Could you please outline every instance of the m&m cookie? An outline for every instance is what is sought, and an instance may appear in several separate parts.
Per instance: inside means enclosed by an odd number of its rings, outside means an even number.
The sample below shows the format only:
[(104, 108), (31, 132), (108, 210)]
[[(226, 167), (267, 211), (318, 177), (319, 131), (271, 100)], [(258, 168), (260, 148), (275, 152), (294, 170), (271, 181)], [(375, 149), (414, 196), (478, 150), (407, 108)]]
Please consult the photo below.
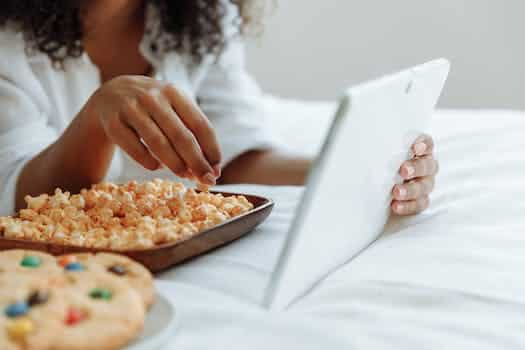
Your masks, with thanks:
[(25, 276), (32, 275), (49, 276), (51, 275), (56, 276), (61, 274), (61, 269), (57, 266), (55, 258), (52, 255), (36, 251), (14, 250), (10, 250), (0, 253), (0, 265), (5, 274), (14, 273), (23, 278)]
[(107, 272), (118, 277), (126, 282), (138, 291), (147, 307), (148, 307), (153, 303), (154, 297), (154, 286), (152, 274), (142, 265), (124, 256), (105, 253), (100, 253), (93, 256), (93, 260), (94, 262), (103, 266)]
[[(97, 254), (87, 254), (69, 255), (67, 259), (73, 259), (68, 263), (76, 262), (81, 264), (94, 273), (100, 273), (109, 274), (127, 283), (139, 293), (143, 300), (144, 304), (147, 309), (153, 303), (154, 297), (154, 284), (152, 274), (142, 265), (124, 256), (107, 253), (99, 253)], [(58, 258), (59, 262), (63, 257)]]
[[(99, 349), (103, 350), (120, 349), (134, 339), (140, 332), (144, 326), (145, 308), (141, 299), (137, 292), (124, 282), (106, 274), (85, 273), (87, 274), (75, 274), (75, 282), (65, 288), (64, 298), (67, 308), (61, 316), (62, 326), (60, 339), (52, 349), (59, 350), (80, 350)], [(87, 278), (79, 278), (83, 275)]]
[(9, 334), (9, 329), (8, 331), (9, 324), (8, 320), (2, 317), (0, 317), (0, 349), (5, 350), (20, 350), (20, 348), (15, 341)]
[(19, 250), (0, 252), (0, 350), (113, 350), (120, 349), (128, 344), (139, 335), (144, 325), (146, 308), (153, 302), (153, 278), (147, 269), (127, 258), (111, 254), (77, 254), (62, 256), (57, 258), (44, 253)]
[(62, 289), (55, 289), (43, 279), (18, 279), (14, 278), (9, 280), (2, 278), (0, 288), (0, 349), (25, 350), (52, 349), (51, 344), (59, 333), (62, 326), (57, 317), (66, 310)]

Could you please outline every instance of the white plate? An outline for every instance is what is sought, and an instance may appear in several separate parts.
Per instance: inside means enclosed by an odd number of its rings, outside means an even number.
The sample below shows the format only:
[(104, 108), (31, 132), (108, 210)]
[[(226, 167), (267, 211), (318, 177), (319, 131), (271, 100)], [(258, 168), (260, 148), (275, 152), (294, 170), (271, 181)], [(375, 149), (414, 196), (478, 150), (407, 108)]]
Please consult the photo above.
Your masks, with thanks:
[(131, 345), (126, 348), (126, 350), (154, 350), (158, 349), (176, 336), (176, 333), (178, 324), (175, 309), (171, 302), (160, 294), (158, 294), (155, 302), (148, 313), (146, 318), (145, 327), (140, 337)]

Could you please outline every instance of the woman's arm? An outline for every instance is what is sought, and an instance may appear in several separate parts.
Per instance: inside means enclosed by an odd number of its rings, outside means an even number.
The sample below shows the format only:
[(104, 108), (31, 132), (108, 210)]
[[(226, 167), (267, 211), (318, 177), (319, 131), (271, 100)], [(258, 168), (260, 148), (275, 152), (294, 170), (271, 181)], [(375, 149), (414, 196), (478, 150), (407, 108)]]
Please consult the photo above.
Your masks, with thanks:
[(101, 127), (94, 122), (95, 118), (89, 118), (85, 111), (81, 111), (59, 139), (26, 164), (18, 179), (16, 195), (16, 211), (24, 206), (24, 195), (36, 195), (49, 192), (58, 187), (77, 192), (82, 188), (101, 181), (105, 176), (112, 160), (115, 146), (106, 136)]
[(303, 185), (312, 163), (312, 159), (305, 157), (296, 156), (288, 153), (272, 150), (274, 151), (253, 151), (243, 154), (227, 165), (223, 171), (220, 182), (225, 184), (232, 183), (245, 183), (275, 185)]
[(195, 176), (199, 181), (208, 185), (214, 185), (220, 170), (221, 154), (215, 133), (207, 118), (193, 102), (180, 91), (174, 87), (146, 77), (136, 76), (122, 76), (105, 83), (89, 100), (76, 118), (58, 140), (26, 164), (18, 179), (15, 202), (17, 210), (23, 206), (23, 198), (28, 194), (48, 193), (57, 187), (72, 191), (77, 191), (82, 188), (101, 181), (105, 176), (112, 159), (115, 146), (119, 146), (135, 160), (147, 169), (154, 170), (162, 164), (181, 177), (189, 173)]

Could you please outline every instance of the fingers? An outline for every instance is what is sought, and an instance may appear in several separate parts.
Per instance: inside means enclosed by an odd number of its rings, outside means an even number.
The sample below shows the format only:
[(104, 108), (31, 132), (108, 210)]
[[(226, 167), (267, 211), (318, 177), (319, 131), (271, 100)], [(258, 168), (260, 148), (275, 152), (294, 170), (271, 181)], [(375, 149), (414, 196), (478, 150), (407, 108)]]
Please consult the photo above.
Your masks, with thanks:
[(435, 179), (432, 175), (418, 179), (412, 180), (403, 184), (399, 184), (394, 186), (392, 194), (394, 199), (399, 201), (403, 201), (412, 200), (422, 197), (427, 196), (433, 191), (435, 184)]
[(423, 211), (428, 208), (429, 204), (429, 196), (424, 196), (426, 197), (421, 197), (415, 200), (405, 201), (400, 201), (394, 200), (391, 205), (392, 210), (395, 214), (404, 216), (407, 215), (411, 215), (419, 213)]
[(435, 176), (439, 169), (438, 162), (433, 158), (434, 146), (433, 139), (428, 135), (421, 135), (415, 141), (411, 148), (412, 159), (403, 163), (399, 170), (399, 173), (405, 181), (405, 183), (394, 186), (392, 193), (394, 199), (391, 205), (392, 211), (399, 215), (411, 215), (416, 214), (428, 208), (429, 204), (429, 195), (435, 187)]
[(434, 150), (434, 145), (433, 138), (428, 135), (424, 134), (420, 136), (414, 141), (414, 142), (411, 148), (411, 151), (413, 155), (419, 157), (432, 154)]
[(142, 138), (149, 149), (156, 157), (172, 171), (179, 176), (186, 170), (186, 166), (184, 162), (173, 148), (170, 142), (154, 121), (136, 103), (129, 103), (124, 108), (123, 118), (125, 123), (126, 123)]
[(157, 94), (150, 93), (142, 95), (139, 100), (142, 106), (147, 110), (158, 126), (162, 131), (185, 164), (187, 168), (191, 169), (194, 174), (208, 184), (215, 184), (215, 172), (213, 168), (205, 157), (197, 140), (193, 133), (187, 128), (173, 109), (168, 101), (159, 91)]
[[(102, 101), (100, 106), (105, 113), (102, 118), (105, 129), (111, 129), (113, 141), (120, 146), (133, 158), (149, 169), (156, 169), (163, 164), (179, 176), (189, 174), (205, 184), (214, 185), (217, 179), (221, 174), (221, 154), (219, 144), (212, 126), (209, 121), (195, 103), (174, 87), (165, 85), (153, 79), (132, 77), (121, 77), (105, 84), (96, 101)], [(107, 102), (115, 98), (118, 103), (111, 104)]]
[(399, 175), (400, 174), (404, 180), (409, 180), (417, 178), (436, 175), (438, 171), (438, 162), (431, 156), (423, 156), (423, 157), (412, 159), (407, 161), (403, 163), (399, 171)]
[(167, 85), (163, 90), (163, 92), (166, 96), (176, 112), (188, 129), (190, 129), (195, 136), (206, 158), (211, 166), (214, 166), (221, 163), (221, 154), (219, 144), (215, 133), (208, 119), (196, 104), (177, 89), (171, 85)]
[(214, 173), (216, 177), (216, 178), (220, 178), (222, 173), (222, 170), (220, 164), (216, 164), (213, 168), (214, 169)]
[(137, 162), (149, 170), (157, 170), (160, 166), (159, 162), (155, 159), (145, 145), (140, 141), (140, 137), (135, 132), (135, 131), (121, 121), (120, 118), (115, 118), (111, 127), (107, 129), (108, 136), (112, 138), (118, 146), (124, 150), (128, 154)]

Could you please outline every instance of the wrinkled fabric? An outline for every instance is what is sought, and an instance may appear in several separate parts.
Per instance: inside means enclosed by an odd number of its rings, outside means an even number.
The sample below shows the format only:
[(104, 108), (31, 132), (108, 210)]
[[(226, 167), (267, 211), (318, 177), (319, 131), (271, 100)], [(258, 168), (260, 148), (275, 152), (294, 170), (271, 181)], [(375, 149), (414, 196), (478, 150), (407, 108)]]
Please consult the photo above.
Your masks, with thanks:
[[(277, 205), (268, 220), (253, 233), (236, 242), (160, 275), (159, 289), (173, 301), (180, 313), (181, 327), (167, 348), (205, 349), (210, 347), (240, 349), (320, 349), (517, 349), (525, 349), (525, 280), (521, 276), (525, 266), (525, 152), (525, 112), (496, 111), (437, 111), (430, 131), (435, 138), (441, 168), (431, 206), (424, 214), (405, 218), (392, 218), (380, 239), (356, 258), (340, 268), (319, 284), (306, 296), (284, 313), (267, 312), (259, 306), (275, 265), (302, 192), (300, 187), (229, 186), (227, 190), (262, 194), (274, 199)], [(320, 143), (333, 109), (333, 104), (305, 104), (271, 99), (266, 108), (289, 118), (278, 127), (282, 137), (289, 136), (294, 124), (302, 126), (302, 144), (289, 144), (296, 149), (309, 148), (312, 153)], [(342, 170), (351, 171), (351, 162), (341, 162)]]

